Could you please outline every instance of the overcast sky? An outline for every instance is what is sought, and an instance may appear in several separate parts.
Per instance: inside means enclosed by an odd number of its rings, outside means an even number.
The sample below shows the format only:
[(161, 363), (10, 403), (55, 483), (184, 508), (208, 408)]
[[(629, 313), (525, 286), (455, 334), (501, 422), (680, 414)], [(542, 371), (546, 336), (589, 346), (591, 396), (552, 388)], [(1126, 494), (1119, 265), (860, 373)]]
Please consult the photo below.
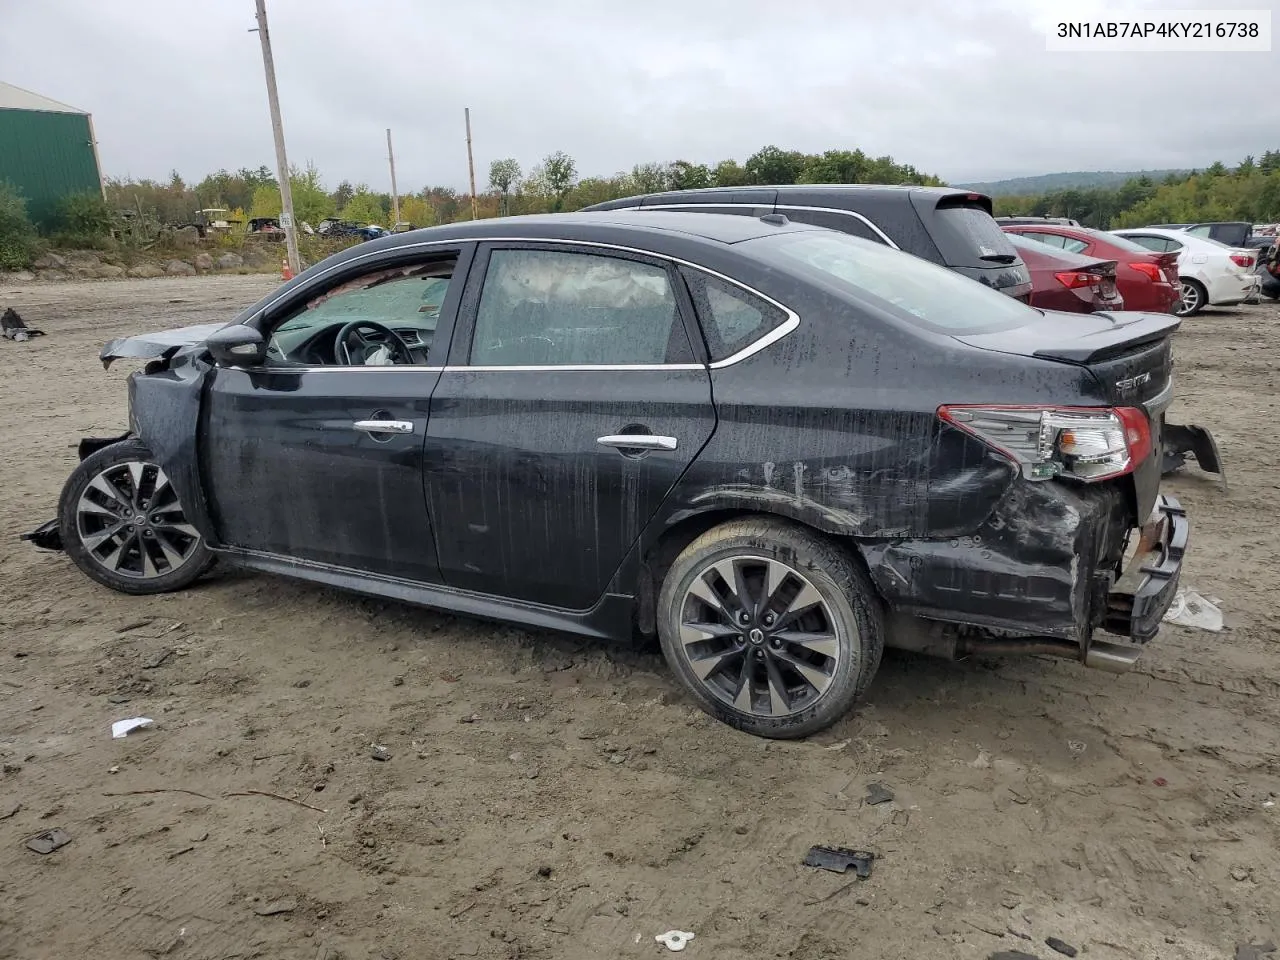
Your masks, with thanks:
[[(608, 175), (644, 161), (744, 159), (765, 143), (811, 152), (840, 147), (887, 155), (954, 182), (1072, 170), (1193, 167), (1280, 147), (1280, 54), (1046, 53), (1044, 29), (1050, 11), (1068, 9), (1079, 19), (1098, 9), (1274, 7), (1274, 0), (1074, 0), (1068, 5), (1049, 0), (704, 0), (267, 0), (290, 161), (315, 161), (330, 187), (343, 178), (388, 190), (384, 130), (392, 127), (402, 193), (430, 184), (467, 186), (463, 107), (471, 107), (477, 178), (483, 188), (491, 159), (513, 156), (527, 169), (549, 152), (563, 149), (575, 159), (580, 176)], [(92, 112), (105, 174), (162, 178), (174, 167), (192, 182), (214, 169), (275, 164), (253, 0), (0, 0), (0, 79)]]

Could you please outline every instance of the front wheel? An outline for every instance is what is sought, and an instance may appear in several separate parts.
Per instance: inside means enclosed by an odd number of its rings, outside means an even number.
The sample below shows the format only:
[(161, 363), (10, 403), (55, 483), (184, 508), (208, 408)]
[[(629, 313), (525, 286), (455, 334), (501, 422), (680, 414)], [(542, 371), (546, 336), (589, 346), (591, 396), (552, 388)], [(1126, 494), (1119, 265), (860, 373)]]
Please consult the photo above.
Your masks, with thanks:
[(191, 525), (165, 472), (140, 440), (131, 438), (100, 449), (80, 463), (65, 484), (59, 506), (60, 529), (64, 549), (79, 569), (91, 578), (115, 590), (134, 595), (156, 594), (184, 588), (208, 570), (214, 559), (198, 530)]
[(878, 667), (883, 649), (882, 609), (868, 578), (852, 557), (833, 543), (797, 525), (768, 518), (751, 518), (727, 522), (699, 536), (678, 556), (663, 581), (658, 603), (658, 630), (664, 655), (675, 673), (704, 710), (729, 725), (758, 736), (783, 739), (807, 736), (834, 724), (865, 691)]

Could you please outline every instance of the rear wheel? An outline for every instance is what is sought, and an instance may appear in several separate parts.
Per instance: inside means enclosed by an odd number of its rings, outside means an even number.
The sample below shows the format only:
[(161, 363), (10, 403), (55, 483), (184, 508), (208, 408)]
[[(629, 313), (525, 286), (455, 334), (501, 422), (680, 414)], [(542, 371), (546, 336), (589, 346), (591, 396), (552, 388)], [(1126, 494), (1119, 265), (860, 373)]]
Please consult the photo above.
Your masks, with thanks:
[(1175, 310), (1177, 316), (1190, 316), (1200, 312), (1207, 304), (1208, 300), (1206, 288), (1198, 281), (1191, 278), (1181, 278), (1181, 299)]
[(658, 630), (664, 654), (674, 672), (705, 711), (733, 727), (767, 738), (798, 738), (820, 731), (838, 720), (866, 690), (878, 667), (883, 649), (882, 613), (871, 583), (852, 557), (831, 542), (799, 526), (765, 517), (731, 521), (702, 534), (678, 556), (663, 581), (658, 603)]
[(63, 548), (84, 574), (117, 591), (138, 595), (161, 593), (186, 587), (210, 568), (214, 559), (196, 528), (191, 525), (166, 474), (143, 443), (133, 438), (100, 449), (80, 463), (65, 484), (58, 509)]

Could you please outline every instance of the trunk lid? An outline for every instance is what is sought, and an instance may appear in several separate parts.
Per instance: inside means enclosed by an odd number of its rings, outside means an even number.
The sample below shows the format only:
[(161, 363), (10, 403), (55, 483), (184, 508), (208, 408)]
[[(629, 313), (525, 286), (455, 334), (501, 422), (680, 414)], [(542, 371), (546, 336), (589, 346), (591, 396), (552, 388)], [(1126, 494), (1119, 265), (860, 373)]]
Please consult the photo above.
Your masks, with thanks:
[(1084, 314), (1045, 312), (1040, 320), (1012, 330), (955, 337), (970, 346), (1037, 359), (1074, 364), (1087, 368), (1100, 385), (1104, 405), (1143, 408), (1151, 424), (1152, 452), (1133, 472), (1139, 523), (1145, 521), (1158, 495), (1163, 455), (1164, 416), (1172, 397), (1172, 334), (1182, 321), (1174, 315), (1136, 312), (1100, 312)]

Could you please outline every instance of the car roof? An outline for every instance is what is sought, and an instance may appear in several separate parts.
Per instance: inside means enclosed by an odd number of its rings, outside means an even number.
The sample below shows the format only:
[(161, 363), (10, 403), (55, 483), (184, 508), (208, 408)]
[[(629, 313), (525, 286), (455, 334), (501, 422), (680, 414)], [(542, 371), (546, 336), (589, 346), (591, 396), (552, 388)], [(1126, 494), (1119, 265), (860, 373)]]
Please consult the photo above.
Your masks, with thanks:
[(821, 228), (769, 216), (768, 220), (737, 215), (655, 211), (646, 212), (618, 210), (517, 216), (467, 221), (409, 231), (376, 241), (379, 250), (431, 240), (506, 239), (564, 239), (568, 241), (602, 239), (617, 241), (629, 238), (633, 242), (642, 242), (646, 238), (677, 235), (707, 242), (731, 244), (783, 232), (813, 231)]

